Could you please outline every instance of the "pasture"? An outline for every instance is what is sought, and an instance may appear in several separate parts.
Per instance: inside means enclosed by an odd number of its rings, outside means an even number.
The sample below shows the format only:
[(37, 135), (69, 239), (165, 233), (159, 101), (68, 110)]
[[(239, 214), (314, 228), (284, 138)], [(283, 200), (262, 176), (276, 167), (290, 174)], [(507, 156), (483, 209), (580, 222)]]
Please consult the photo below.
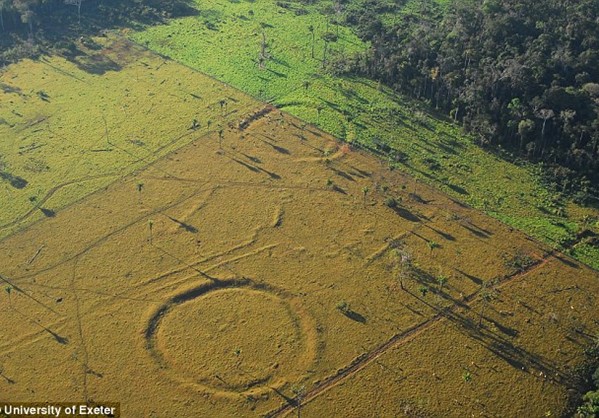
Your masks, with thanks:
[[(5, 290), (0, 297), (0, 387), (2, 398), (35, 401), (107, 400), (121, 402), (124, 416), (170, 417), (341, 416), (461, 416), (463, 411), (494, 416), (527, 416), (558, 415), (568, 407), (569, 391), (577, 389), (574, 368), (584, 360), (583, 350), (597, 334), (597, 272), (354, 147), (281, 110), (258, 101), (211, 78), (117, 39), (102, 39), (102, 54), (121, 65), (99, 75), (59, 58), (13, 65), (1, 76), (17, 112), (2, 127), (15, 140), (5, 154), (5, 171), (28, 180), (23, 188), (3, 185), (13, 199), (1, 207), (4, 223), (16, 221), (0, 242), (0, 275)], [(49, 168), (26, 177), (25, 161), (42, 157)], [(54, 193), (55, 186), (69, 181), (78, 186)], [(138, 57), (126, 64), (117, 59), (122, 54)], [(19, 155), (20, 143), (30, 151)], [(53, 210), (49, 217), (40, 208)]]
[[(480, 139), (465, 135), (457, 125), (375, 82), (362, 78), (344, 76), (336, 62), (350, 60), (368, 47), (347, 28), (336, 23), (342, 20), (343, 12), (336, 9), (331, 2), (321, 1), (310, 4), (292, 1), (235, 2), (224, 0), (197, 1), (197, 15), (171, 20), (168, 24), (149, 27), (141, 31), (129, 32), (132, 40), (233, 86), (262, 101), (267, 101), (338, 138), (376, 153), (389, 164), (502, 221), (594, 267), (599, 268), (598, 224), (599, 214), (596, 209), (580, 207), (546, 184), (538, 167), (512, 159), (508, 153), (496, 155), (480, 147)], [(407, 2), (404, 13), (417, 13), (417, 2)], [(591, 236), (580, 236), (587, 229)]]

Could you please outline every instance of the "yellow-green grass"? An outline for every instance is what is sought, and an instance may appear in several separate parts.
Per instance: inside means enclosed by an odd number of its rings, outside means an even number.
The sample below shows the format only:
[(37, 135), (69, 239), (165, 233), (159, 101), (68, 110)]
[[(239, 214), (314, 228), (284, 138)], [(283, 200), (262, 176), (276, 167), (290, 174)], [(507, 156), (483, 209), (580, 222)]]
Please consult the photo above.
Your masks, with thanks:
[[(333, 76), (323, 69), (322, 61), (327, 18), (322, 13), (322, 6), (299, 6), (296, 2), (291, 9), (282, 8), (273, 1), (249, 2), (231, 2), (223, 0), (197, 2), (198, 16), (172, 20), (169, 24), (152, 27), (131, 34), (132, 39), (192, 67), (205, 72), (260, 99), (266, 100), (346, 141), (373, 148), (378, 144), (386, 144), (393, 148), (389, 153), (396, 156), (391, 164), (439, 188), (453, 196), (557, 248), (573, 239), (582, 226), (584, 216), (598, 217), (597, 211), (571, 204), (543, 185), (538, 168), (527, 164), (513, 164), (482, 149), (456, 125), (428, 113), (416, 103), (398, 95), (392, 91), (366, 79)], [(339, 41), (330, 43), (331, 56), (340, 57), (364, 50), (366, 46), (346, 28), (339, 27)], [(599, 248), (583, 244), (571, 254), (599, 269)], [(263, 32), (266, 36), (270, 58), (261, 69), (258, 63)], [(314, 29), (316, 41), (314, 59), (311, 54), (312, 42), (310, 24)], [(329, 31), (337, 33), (336, 25), (330, 22)], [(296, 9), (304, 10), (298, 17)]]
[[(582, 362), (582, 349), (596, 333), (597, 273), (538, 243), (369, 155), (348, 147), (303, 122), (184, 67), (120, 41), (97, 40), (106, 46), (101, 55), (90, 50), (75, 63), (55, 58), (40, 62), (25, 61), (10, 67), (1, 79), (13, 108), (2, 109), (9, 140), (3, 149), (5, 171), (29, 181), (20, 189), (4, 180), (3, 216), (18, 223), (4, 229), (0, 247), (0, 272), (4, 290), (0, 305), (1, 394), (5, 399), (72, 401), (98, 399), (121, 401), (125, 416), (229, 417), (265, 415), (286, 406), (281, 414), (297, 413), (290, 398), (306, 393), (304, 416), (396, 415), (415, 408), (430, 416), (479, 411), (481, 398), (494, 397), (483, 409), (490, 415), (531, 416), (565, 411), (574, 366)], [(413, 255), (414, 274), (400, 282), (397, 245)], [(414, 173), (432, 153), (425, 150), (403, 163)], [(418, 116), (433, 136), (438, 122)], [(445, 393), (443, 400), (430, 400), (431, 387)], [(384, 107), (378, 107), (377, 126), (385, 127)], [(452, 146), (468, 154), (447, 137), (434, 147)], [(517, 271), (530, 261), (537, 268), (518, 276)], [(362, 95), (377, 94), (376, 86), (364, 85)], [(381, 404), (371, 400), (384, 395), (397, 402)], [(44, 215), (39, 208), (23, 218), (34, 205), (56, 212)], [(480, 295), (493, 294), (484, 311)], [(535, 401), (527, 403), (516, 393), (528, 393)], [(44, 200), (54, 187), (72, 181)], [(471, 373), (471, 382), (464, 382), (464, 371)], [(189, 129), (194, 118), (202, 127)], [(582, 218), (575, 206), (566, 209)], [(328, 97), (324, 81), (320, 93)], [(241, 121), (252, 121), (240, 130)], [(48, 217), (32, 225), (36, 217)]]
[[(597, 278), (589, 271), (560, 265), (559, 261), (553, 260), (526, 276), (503, 287), (486, 308), (479, 301), (446, 317), (433, 327), (419, 332), (399, 343), (378, 357), (362, 370), (323, 392), (313, 399), (306, 399), (302, 412), (303, 417), (331, 416), (350, 417), (374, 416), (379, 417), (411, 417), (415, 416), (442, 417), (485, 416), (500, 417), (535, 416), (561, 416), (569, 395), (564, 383), (570, 381), (578, 365), (569, 354), (590, 343), (588, 337), (577, 331), (588, 326), (593, 309), (589, 303), (594, 298), (590, 287)], [(484, 319), (479, 327), (481, 312)], [(550, 338), (554, 343), (544, 344)]]
[[(246, 97), (216, 81), (150, 53), (124, 40), (97, 38), (101, 50), (89, 49), (80, 44), (81, 56), (70, 61), (53, 56), (34, 61), (26, 60), (8, 67), (0, 76), (0, 167), (3, 177), (0, 181), (0, 238), (40, 218), (53, 216), (63, 207), (133, 171), (145, 166), (165, 154), (210, 131), (218, 130), (238, 112), (247, 108), (249, 102)], [(197, 129), (190, 129), (195, 118), (198, 124)], [(221, 108), (220, 100), (227, 100)]]
[[(582, 361), (586, 335), (597, 334), (596, 296), (599, 285), (596, 272), (527, 238), (523, 234), (396, 170), (390, 171), (370, 154), (352, 150), (328, 135), (274, 109), (239, 130), (239, 123), (264, 106), (252, 101), (252, 111), (237, 115), (222, 132), (205, 135), (43, 220), (0, 241), (0, 272), (6, 291), (0, 295), (0, 330), (4, 337), (0, 342), (1, 392), (4, 399), (69, 401), (108, 400), (121, 402), (124, 416), (186, 417), (261, 417), (286, 407), (279, 415), (296, 414), (294, 396), (306, 393), (304, 416), (396, 416), (400, 405), (377, 397), (391, 393), (398, 398), (425, 399), (437, 388), (445, 395), (441, 402), (422, 405), (425, 416), (479, 412), (478, 401), (492, 394), (495, 401), (486, 405), (488, 415), (539, 416), (549, 404), (553, 414), (564, 412), (572, 382), (536, 379), (548, 363), (561, 377)], [(414, 273), (398, 281), (402, 269), (397, 249), (413, 255)], [(473, 354), (482, 371), (472, 369), (473, 380), (464, 392), (460, 376)], [(517, 258), (539, 264), (519, 276)], [(480, 295), (489, 292), (494, 296), (483, 313)], [(518, 401), (523, 391), (539, 397), (527, 404)], [(175, 112), (196, 106), (194, 101), (178, 103)], [(151, 77), (151, 68), (139, 73), (140, 78)], [(516, 365), (525, 362), (526, 376)], [(341, 400), (331, 407), (326, 398)], [(543, 334), (541, 326), (553, 327)]]

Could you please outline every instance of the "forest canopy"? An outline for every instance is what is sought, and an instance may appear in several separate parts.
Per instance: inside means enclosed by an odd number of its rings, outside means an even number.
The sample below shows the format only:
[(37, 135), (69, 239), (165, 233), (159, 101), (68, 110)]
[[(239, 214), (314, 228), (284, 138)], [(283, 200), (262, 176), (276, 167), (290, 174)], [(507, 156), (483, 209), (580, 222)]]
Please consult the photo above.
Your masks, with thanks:
[(346, 70), (379, 80), (404, 93), (427, 102), (432, 107), (443, 112), (475, 134), (481, 145), (504, 148), (516, 156), (545, 164), (550, 182), (564, 192), (572, 192), (579, 202), (596, 201), (599, 180), (599, 0), (453, 0), (442, 6), (433, 1), (424, 1), (398, 19), (388, 20), (389, 12), (400, 12), (401, 4), (384, 0), (362, 0), (362, 14), (355, 5), (349, 5), (345, 21), (355, 27), (361, 37), (371, 42), (371, 49), (345, 66)]

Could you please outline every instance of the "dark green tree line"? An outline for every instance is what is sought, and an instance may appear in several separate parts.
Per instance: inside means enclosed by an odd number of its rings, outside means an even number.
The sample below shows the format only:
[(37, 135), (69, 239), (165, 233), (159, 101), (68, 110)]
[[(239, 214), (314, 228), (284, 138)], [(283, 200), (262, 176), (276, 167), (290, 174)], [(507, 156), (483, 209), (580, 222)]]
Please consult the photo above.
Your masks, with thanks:
[(381, 17), (385, 13), (399, 10), (401, 2), (391, 3), (385, 0), (360, 0), (375, 12), (359, 13), (350, 9), (346, 16), (347, 22), (356, 28), (360, 36), (371, 43), (370, 51), (346, 63), (344, 68), (383, 82), (399, 91), (424, 101), (462, 124), (469, 131), (475, 133), (481, 145), (499, 147), (510, 150), (516, 156), (545, 164), (552, 182), (563, 191), (575, 193), (579, 201), (595, 200), (599, 183), (599, 24), (599, 0), (452, 0), (443, 9), (433, 0), (422, 0), (416, 10), (405, 14), (393, 24), (386, 24)]

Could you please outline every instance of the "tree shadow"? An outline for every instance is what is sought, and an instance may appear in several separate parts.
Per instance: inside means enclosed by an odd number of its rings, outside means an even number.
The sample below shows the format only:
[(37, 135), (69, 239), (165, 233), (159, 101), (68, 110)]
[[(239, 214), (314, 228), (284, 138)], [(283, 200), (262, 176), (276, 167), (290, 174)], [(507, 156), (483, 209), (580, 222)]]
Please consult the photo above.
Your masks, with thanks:
[(187, 223), (180, 221), (168, 215), (164, 215), (169, 219), (179, 225), (179, 227), (190, 233), (197, 233), (200, 231), (195, 227)]
[(469, 274), (459, 269), (456, 269), (456, 271), (460, 273), (462, 275), (470, 280), (477, 285), (479, 285), (479, 286), (483, 284), (483, 280), (475, 276)]
[(40, 208), (40, 210), (43, 214), (45, 216), (49, 218), (52, 218), (56, 216), (56, 212), (54, 210), (46, 208)]
[(352, 174), (362, 178), (367, 178), (371, 176), (371, 173), (366, 171), (350, 165), (350, 168), (356, 172)]
[(258, 168), (243, 161), (236, 159), (238, 158), (231, 157), (232, 160), (248, 169), (249, 170), (256, 173), (259, 173), (260, 171)]
[(411, 222), (419, 222), (421, 221), (420, 217), (414, 214), (408, 210), (398, 205), (392, 208), (394, 212), (403, 218)]
[(246, 154), (242, 152), (241, 151), (241, 155), (242, 155), (251, 161), (256, 164), (260, 164), (263, 162), (257, 157)]
[(448, 183), (447, 182), (447, 186), (452, 190), (461, 195), (469, 195), (469, 192), (464, 188), (460, 186)]
[(289, 155), (291, 154), (289, 150), (283, 147), (266, 142), (267, 143), (276, 151), (282, 154)]
[(340, 193), (346, 195), (347, 195), (347, 193), (344, 189), (337, 185), (333, 185), (332, 187), (331, 185), (331, 190), (336, 191), (334, 192)]
[(330, 171), (331, 170), (337, 175), (346, 179), (350, 181), (355, 182), (355, 180), (352, 176), (347, 173), (343, 171), (333, 167), (329, 167)]
[(288, 78), (287, 74), (281, 73), (283, 72), (276, 71), (272, 69), (268, 68), (266, 68), (267, 70), (268, 71), (278, 77), (283, 78)]
[(257, 173), (262, 173), (266, 174), (271, 178), (276, 180), (280, 180), (281, 176), (274, 172), (272, 172), (261, 167), (257, 167), (240, 160), (234, 157), (230, 157), (232, 160), (245, 167), (251, 171)]
[(16, 383), (16, 381), (8, 377), (1, 372), (0, 373), (0, 377), (2, 377), (8, 384), (12, 384), (11, 385)]
[(414, 192), (413, 192), (409, 194), (409, 197), (414, 201), (421, 204), (427, 204), (431, 202), (432, 201), (428, 201), (423, 198), (418, 194)]
[(67, 339), (69, 338), (63, 337), (49, 329), (44, 327), (45, 331), (49, 333), (59, 344), (64, 345), (68, 344), (69, 340)]
[(511, 339), (518, 335), (518, 331), (509, 327), (504, 326), (493, 320), (483, 316), (484, 320), (493, 324), (505, 337), (495, 333), (484, 325), (478, 326), (477, 321), (451, 310), (447, 310), (442, 313), (448, 320), (457, 325), (456, 329), (466, 336), (477, 341), (496, 356), (515, 368), (525, 372), (532, 370), (538, 371), (540, 375), (544, 376), (570, 388), (579, 388), (580, 383), (576, 377), (561, 370), (558, 363), (545, 358), (539, 354), (535, 353), (515, 344)]
[(446, 240), (451, 241), (456, 241), (456, 238), (452, 235), (450, 234), (437, 229), (429, 225), (425, 224), (424, 225), (424, 226), (431, 230)]
[(351, 309), (349, 309), (342, 312), (348, 318), (354, 321), (364, 324), (366, 324), (367, 320), (368, 319), (361, 314)]
[(17, 189), (21, 189), (25, 188), (28, 184), (28, 181), (21, 177), (13, 175), (13, 174), (6, 172), (0, 172), (0, 179), (2, 179), (9, 182), (9, 183), (13, 188)]
[(489, 238), (489, 235), (482, 231), (480, 231), (471, 227), (467, 225), (462, 224), (462, 227), (466, 229), (474, 235), (480, 238)]
[(555, 259), (556, 258), (563, 263), (571, 268), (580, 269), (580, 266), (576, 263), (571, 260), (568, 259), (568, 258), (560, 256), (561, 255), (555, 255)]
[(84, 55), (71, 60), (79, 69), (93, 75), (102, 75), (109, 71), (120, 71), (123, 67), (108, 57), (100, 53), (96, 54)]
[[(21, 316), (31, 323), (41, 328), (46, 332), (50, 334), (59, 344), (64, 345), (68, 344), (69, 340), (67, 337), (62, 336), (36, 321), (21, 311), (17, 309), (11, 304), (12, 309)], [(18, 290), (22, 293), (24, 291)]]

